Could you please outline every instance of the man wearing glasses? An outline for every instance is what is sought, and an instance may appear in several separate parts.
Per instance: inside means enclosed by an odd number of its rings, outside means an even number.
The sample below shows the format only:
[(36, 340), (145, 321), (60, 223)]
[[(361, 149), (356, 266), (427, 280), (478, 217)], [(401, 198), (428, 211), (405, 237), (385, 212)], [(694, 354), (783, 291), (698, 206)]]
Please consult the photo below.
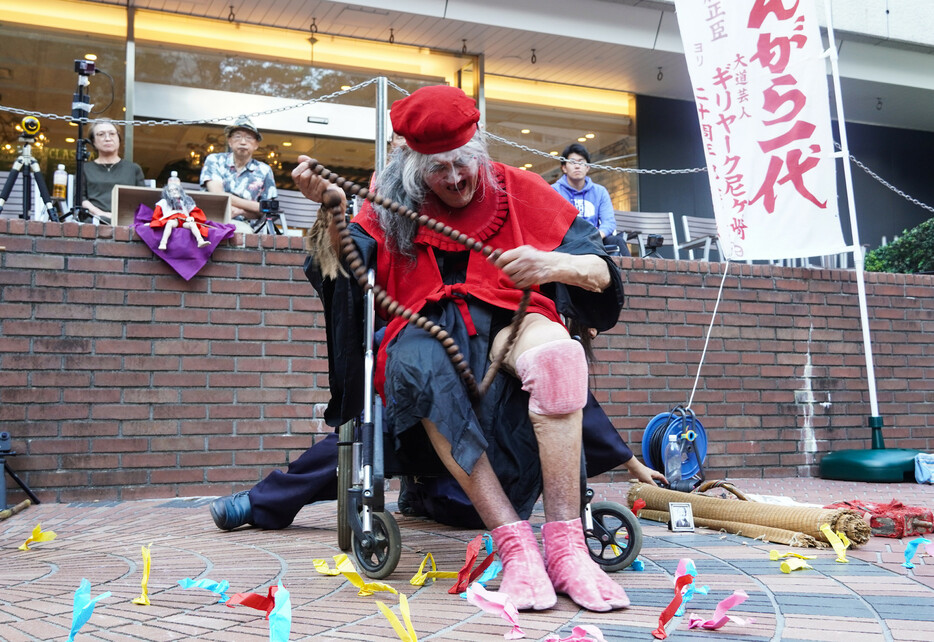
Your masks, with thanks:
[(229, 152), (210, 154), (205, 160), (200, 179), (201, 185), (206, 191), (216, 193), (227, 193), (231, 195), (231, 213), (238, 232), (253, 233), (249, 220), (260, 218), (260, 201), (274, 199), (278, 196), (271, 166), (252, 157), (263, 137), (247, 116), (241, 116), (231, 125), (225, 128)]

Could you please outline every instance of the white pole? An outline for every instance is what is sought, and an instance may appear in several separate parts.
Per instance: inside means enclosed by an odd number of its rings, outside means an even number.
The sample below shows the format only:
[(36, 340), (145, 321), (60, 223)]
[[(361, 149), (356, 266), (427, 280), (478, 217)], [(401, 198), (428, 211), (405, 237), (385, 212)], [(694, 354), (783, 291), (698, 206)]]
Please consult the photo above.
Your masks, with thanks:
[(880, 417), (879, 413), (870, 336), (864, 277), (864, 260), (860, 245), (850, 163), (850, 156), (847, 140), (838, 65), (838, 58), (832, 22), (831, 0), (824, 1), (829, 44), (828, 53), (830, 59), (841, 145), (842, 151), (834, 156), (842, 158), (852, 238), (852, 245), (850, 249), (853, 253), (864, 347), (872, 417)]

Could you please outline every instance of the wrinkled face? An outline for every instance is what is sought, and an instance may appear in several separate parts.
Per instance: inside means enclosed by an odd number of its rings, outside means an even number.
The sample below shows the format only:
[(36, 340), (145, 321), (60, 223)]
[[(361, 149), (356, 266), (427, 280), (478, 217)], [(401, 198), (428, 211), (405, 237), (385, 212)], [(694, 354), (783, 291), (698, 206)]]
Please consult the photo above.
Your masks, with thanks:
[(576, 153), (572, 153), (567, 156), (569, 160), (562, 168), (563, 173), (567, 175), (570, 180), (579, 181), (583, 180), (587, 175), (589, 168), (583, 156)]
[(101, 153), (107, 154), (116, 152), (120, 144), (120, 139), (115, 126), (109, 123), (101, 123), (94, 126), (93, 138), (92, 142), (96, 150)]
[(227, 138), (228, 144), (235, 156), (241, 159), (251, 158), (259, 146), (259, 141), (252, 132), (244, 130), (234, 130)]
[(458, 150), (432, 155), (431, 161), (423, 178), (429, 189), (445, 204), (451, 208), (463, 208), (471, 202), (477, 189), (479, 181), (479, 164), (475, 157)]

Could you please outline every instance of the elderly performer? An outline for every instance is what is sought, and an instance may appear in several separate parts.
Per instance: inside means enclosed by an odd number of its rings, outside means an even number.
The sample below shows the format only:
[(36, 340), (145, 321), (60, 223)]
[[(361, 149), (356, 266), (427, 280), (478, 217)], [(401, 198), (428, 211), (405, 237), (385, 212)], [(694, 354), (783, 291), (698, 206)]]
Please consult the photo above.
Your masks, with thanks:
[[(525, 287), (531, 289), (531, 302), (520, 331), (490, 389), (479, 401), (472, 401), (441, 344), (427, 332), (396, 318), (390, 320), (377, 357), (376, 386), (387, 403), (386, 417), (397, 451), (424, 454), (424, 436), (468, 496), (492, 534), (505, 569), (500, 587), (520, 609), (549, 609), (561, 592), (586, 609), (603, 612), (630, 604), (622, 588), (607, 576), (590, 557), (581, 526), (581, 411), (587, 400), (587, 363), (582, 346), (570, 337), (560, 318), (563, 314), (600, 331), (615, 325), (623, 303), (622, 280), (593, 226), (577, 217), (577, 211), (538, 176), (490, 161), (475, 102), (458, 88), (430, 85), (392, 104), (392, 126), (408, 143), (396, 151), (376, 182), (377, 193), (438, 220), (504, 252), (493, 262), (443, 236), (368, 202), (350, 226), (352, 237), (365, 262), (375, 269), (377, 282), (395, 299), (435, 321), (452, 335), (479, 381), (494, 356), (506, 348), (510, 322)], [(346, 200), (343, 192), (315, 174), (303, 155), (292, 176), (308, 199)], [(544, 495), (545, 523), (542, 527), (546, 564), (527, 518), (540, 492)]]

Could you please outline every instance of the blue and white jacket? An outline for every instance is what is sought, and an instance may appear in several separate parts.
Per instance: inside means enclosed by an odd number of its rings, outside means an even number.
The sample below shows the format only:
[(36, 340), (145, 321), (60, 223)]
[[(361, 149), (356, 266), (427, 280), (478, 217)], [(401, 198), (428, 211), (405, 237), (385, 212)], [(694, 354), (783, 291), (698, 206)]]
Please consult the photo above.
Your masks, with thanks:
[(555, 190), (576, 207), (580, 216), (600, 230), (605, 237), (616, 233), (616, 224), (614, 212), (608, 191), (602, 186), (593, 182), (591, 178), (586, 177), (583, 190), (577, 190), (568, 183), (566, 175), (562, 175), (560, 179), (552, 185)]

